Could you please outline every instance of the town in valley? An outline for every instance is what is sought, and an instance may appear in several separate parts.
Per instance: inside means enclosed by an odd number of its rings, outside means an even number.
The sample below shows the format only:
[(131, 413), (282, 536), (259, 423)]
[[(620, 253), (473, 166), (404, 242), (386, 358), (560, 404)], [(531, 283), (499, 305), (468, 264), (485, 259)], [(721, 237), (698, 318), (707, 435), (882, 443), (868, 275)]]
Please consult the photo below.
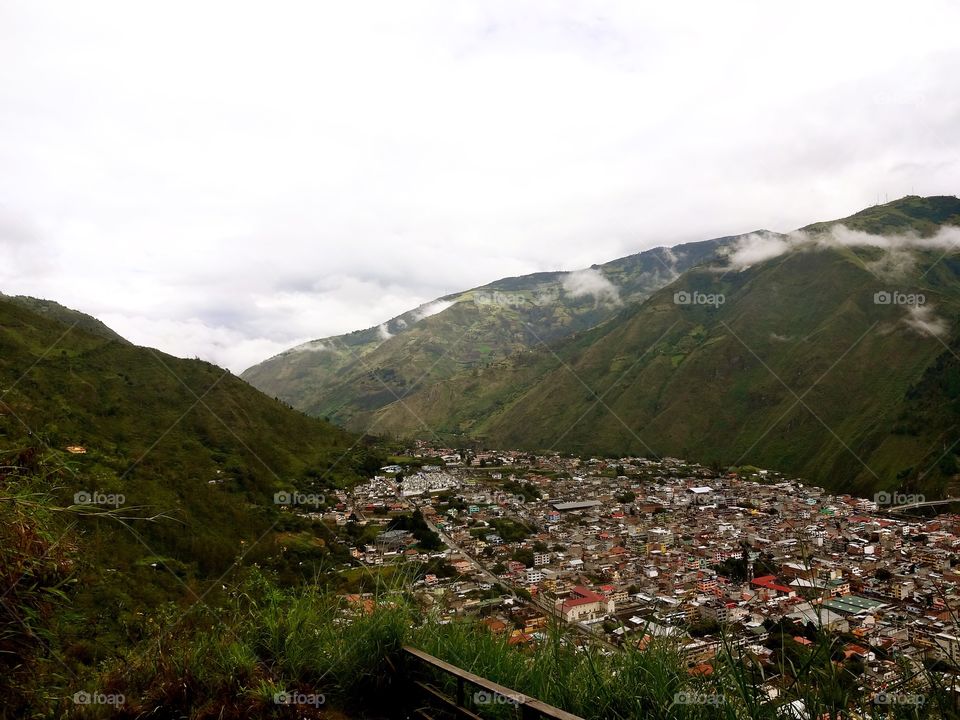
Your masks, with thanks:
[[(753, 467), (711, 468), (677, 459), (627, 457), (612, 459), (432, 447), (420, 441), (365, 483), (329, 499), (319, 515), (336, 533), (354, 561), (349, 572), (396, 573), (412, 581), (419, 603), (448, 619), (474, 614), (493, 632), (517, 646), (535, 648), (555, 623), (573, 630), (578, 643), (598, 643), (611, 649), (628, 644), (675, 643), (692, 674), (711, 672), (710, 662), (721, 652), (733, 652), (770, 666), (828, 637), (843, 650), (834, 660), (854, 669), (863, 690), (880, 695), (909, 688), (908, 667), (960, 659), (960, 641), (952, 618), (960, 605), (956, 551), (960, 541), (960, 516), (923, 507), (921, 497), (882, 493), (871, 499), (839, 495), (776, 472)], [(351, 606), (370, 605), (372, 593), (347, 594)], [(775, 672), (763, 688), (772, 700), (779, 694)]]

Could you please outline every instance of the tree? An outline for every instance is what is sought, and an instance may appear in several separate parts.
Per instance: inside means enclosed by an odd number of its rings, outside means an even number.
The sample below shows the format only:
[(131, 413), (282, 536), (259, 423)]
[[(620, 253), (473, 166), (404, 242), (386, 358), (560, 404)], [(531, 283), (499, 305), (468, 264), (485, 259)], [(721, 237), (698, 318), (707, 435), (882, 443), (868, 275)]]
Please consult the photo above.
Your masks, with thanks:
[(391, 530), (402, 530), (410, 532), (416, 539), (421, 549), (428, 552), (442, 549), (444, 544), (438, 535), (428, 527), (421, 512), (418, 508), (410, 515), (401, 515), (392, 519), (387, 528)]
[(689, 628), (689, 633), (692, 637), (699, 638), (718, 632), (720, 627), (716, 620), (709, 618), (704, 618), (698, 622), (691, 624)]
[(518, 562), (522, 562), (527, 567), (534, 567), (534, 554), (532, 550), (528, 549), (518, 549), (512, 554), (512, 559)]

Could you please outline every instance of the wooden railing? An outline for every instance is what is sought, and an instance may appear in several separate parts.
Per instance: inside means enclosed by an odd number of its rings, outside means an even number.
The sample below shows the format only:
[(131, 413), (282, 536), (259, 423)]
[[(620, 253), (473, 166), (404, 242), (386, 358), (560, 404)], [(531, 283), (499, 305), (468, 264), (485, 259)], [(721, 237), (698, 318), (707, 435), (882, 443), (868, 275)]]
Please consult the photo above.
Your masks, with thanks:
[[(423, 718), (434, 718), (429, 708), (436, 707), (459, 718), (469, 718), (473, 720), (484, 719), (470, 708), (480, 710), (484, 704), (494, 704), (515, 707), (517, 716), (525, 720), (548, 718), (554, 720), (584, 720), (580, 717), (450, 664), (418, 649), (407, 646), (403, 648), (404, 681), (413, 685), (420, 693), (427, 705), (413, 709), (414, 714)], [(456, 692), (453, 698), (431, 683), (431, 675), (436, 673), (454, 678), (456, 682)]]

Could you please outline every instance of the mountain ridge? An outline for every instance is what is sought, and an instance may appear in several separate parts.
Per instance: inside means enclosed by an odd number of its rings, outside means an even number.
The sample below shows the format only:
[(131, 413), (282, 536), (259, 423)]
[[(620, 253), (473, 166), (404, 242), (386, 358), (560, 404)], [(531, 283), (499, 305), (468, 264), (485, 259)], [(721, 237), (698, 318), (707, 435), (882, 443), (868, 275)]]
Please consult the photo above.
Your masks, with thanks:
[[(742, 235), (686, 243), (672, 248), (660, 246), (576, 271), (549, 271), (499, 279), (482, 286), (443, 296), (374, 327), (335, 337), (313, 340), (279, 354), (245, 370), (240, 376), (268, 394), (274, 395), (309, 413), (330, 418), (355, 430), (367, 429), (371, 420), (370, 413), (403, 397), (427, 378), (432, 382), (496, 361), (519, 351), (593, 327), (677, 277), (685, 269), (709, 257)], [(424, 309), (436, 311), (417, 317)]]
[[(822, 237), (799, 252), (791, 246), (779, 255), (734, 271), (721, 265), (695, 267), (642, 303), (625, 309), (617, 318), (537, 352), (524, 353), (470, 377), (456, 377), (420, 391), (378, 412), (379, 425), (390, 434), (417, 434), (410, 414), (453, 442), (480, 442), (524, 448), (607, 453), (621, 451), (690, 457), (726, 465), (745, 462), (796, 473), (830, 486), (865, 492), (880, 487), (914, 486), (939, 496), (955, 485), (954, 473), (930, 469), (939, 462), (924, 450), (940, 443), (957, 418), (940, 416), (931, 426), (901, 431), (913, 397), (930, 407), (935, 394), (919, 390), (930, 367), (940, 364), (950, 379), (927, 377), (927, 386), (950, 385), (955, 371), (949, 351), (960, 320), (960, 260), (939, 248), (910, 246), (918, 256), (913, 273), (901, 276), (902, 289), (926, 293), (926, 305), (912, 308), (876, 302), (875, 294), (897, 289), (871, 270), (890, 250), (823, 243)], [(718, 295), (725, 299), (718, 305), (677, 304), (675, 293)], [(950, 210), (943, 218), (960, 224), (960, 201), (952, 198), (935, 203)], [(884, 213), (870, 208), (858, 221), (877, 227)], [(939, 460), (948, 471), (956, 463), (951, 452)], [(937, 228), (923, 225), (917, 236), (933, 237)], [(842, 228), (859, 231), (857, 219)], [(923, 330), (943, 329), (943, 337)], [(904, 203), (892, 207), (898, 214)]]

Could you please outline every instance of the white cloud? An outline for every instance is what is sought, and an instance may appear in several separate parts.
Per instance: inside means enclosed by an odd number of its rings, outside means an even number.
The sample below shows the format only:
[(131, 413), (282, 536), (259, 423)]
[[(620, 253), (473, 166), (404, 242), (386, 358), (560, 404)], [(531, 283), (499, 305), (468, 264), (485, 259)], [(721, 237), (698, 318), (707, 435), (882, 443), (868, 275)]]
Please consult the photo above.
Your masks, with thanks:
[(792, 237), (763, 233), (751, 233), (740, 239), (728, 255), (727, 260), (730, 267), (737, 269), (745, 269), (753, 265), (782, 255), (799, 246), (802, 241), (798, 234)]
[(588, 268), (569, 273), (564, 279), (563, 284), (564, 291), (573, 297), (591, 296), (599, 303), (620, 304), (619, 288), (607, 278), (598, 270), (594, 268)]
[[(214, 326), (195, 318), (184, 320), (155, 319), (147, 317), (116, 313), (104, 313), (99, 316), (105, 323), (135, 344), (159, 347), (169, 354), (187, 358), (198, 357), (225, 367), (244, 368), (289, 348), (288, 344), (259, 337), (248, 337), (236, 329), (222, 326)], [(203, 348), (205, 352), (201, 357), (196, 348)]]
[(233, 369), (305, 340), (367, 327), (448, 294), (513, 274), (584, 267), (649, 247), (770, 227), (783, 230), (851, 213), (882, 195), (953, 193), (960, 184), (960, 97), (957, 93), (959, 5), (935, 0), (915, 14), (892, 2), (807, 3), (784, 22), (781, 9), (763, 2), (655, 4), (608, 0), (551, 5), (525, 1), (336, 3), (164, 2), (39, 0), (4, 4), (0, 19), (0, 291), (47, 296), (100, 316), (145, 343), (227, 364)]
[(290, 352), (296, 353), (307, 352), (331, 352), (335, 349), (331, 342), (321, 339), (299, 344), (290, 349)]
[(912, 305), (907, 307), (907, 314), (903, 321), (907, 327), (923, 335), (930, 335), (938, 337), (942, 337), (946, 335), (949, 330), (949, 324), (945, 319), (934, 316), (934, 307), (930, 305)]
[(426, 318), (440, 313), (454, 305), (454, 301), (437, 300), (417, 308), (413, 315), (416, 323)]
[(814, 234), (803, 231), (796, 231), (783, 235), (774, 235), (767, 233), (751, 233), (739, 239), (727, 255), (724, 269), (743, 270), (757, 263), (777, 257), (793, 251), (832, 247), (871, 247), (884, 251), (878, 260), (868, 264), (868, 269), (879, 275), (895, 277), (914, 266), (916, 259), (913, 250), (937, 250), (945, 252), (960, 252), (960, 226), (945, 226), (929, 237), (921, 237), (914, 233), (902, 234), (876, 235), (849, 228), (843, 225), (835, 225), (826, 232)]

